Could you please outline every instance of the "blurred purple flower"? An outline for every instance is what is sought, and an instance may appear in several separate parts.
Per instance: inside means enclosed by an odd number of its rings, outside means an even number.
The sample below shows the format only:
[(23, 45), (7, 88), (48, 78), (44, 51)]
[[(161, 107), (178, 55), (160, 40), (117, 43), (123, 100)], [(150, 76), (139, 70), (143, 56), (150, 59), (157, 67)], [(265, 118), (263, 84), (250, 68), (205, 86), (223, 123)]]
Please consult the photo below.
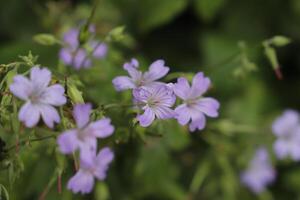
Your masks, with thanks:
[(86, 160), (81, 160), (80, 164), (80, 168), (77, 172), (69, 181), (67, 186), (73, 193), (77, 193), (79, 192), (83, 194), (89, 193), (92, 191), (94, 184), (94, 179), (103, 180), (106, 178), (106, 175), (109, 165), (112, 161), (114, 157), (114, 153), (107, 147), (106, 147), (101, 150), (100, 151), (96, 157), (96, 151), (92, 152), (89, 156), (91, 158), (87, 159), (91, 162), (86, 162)]
[(291, 156), (292, 160), (299, 161), (300, 159), (300, 122), (299, 113), (293, 110), (286, 110), (282, 115), (275, 120), (272, 126), (273, 133), (277, 136), (277, 140), (275, 142), (273, 146), (276, 156), (280, 159), (287, 158), (285, 157)]
[[(65, 46), (60, 50), (59, 55), (60, 59), (64, 62), (64, 64), (73, 66), (75, 69), (86, 68), (90, 67), (92, 63), (90, 57), (96, 58), (100, 59), (106, 56), (107, 52), (107, 45), (98, 41), (94, 40), (91, 40), (87, 42), (87, 48), (81, 47), (79, 47), (79, 43), (78, 39), (79, 35), (79, 30), (74, 28), (68, 31), (64, 34), (63, 39)], [(90, 28), (89, 32), (93, 33), (94, 32), (93, 28)], [(92, 51), (91, 55), (89, 55), (89, 51), (87, 49), (91, 49), (90, 51)]]
[(60, 117), (54, 106), (60, 106), (66, 104), (66, 98), (64, 95), (65, 90), (60, 84), (56, 84), (48, 86), (51, 80), (51, 72), (46, 68), (32, 67), (30, 74), (30, 79), (29, 79), (22, 75), (17, 75), (13, 78), (13, 82), (10, 86), (10, 91), (17, 97), (27, 102), (22, 106), (19, 112), (19, 120), (26, 124), (24, 125), (30, 128), (35, 126), (39, 121), (41, 116), (45, 123), (49, 128), (53, 128), (55, 122), (58, 123), (60, 122)]
[(159, 86), (151, 87), (141, 87), (133, 90), (133, 94), (135, 103), (145, 111), (142, 115), (138, 115), (137, 118), (141, 126), (146, 127), (148, 126), (154, 121), (155, 117), (159, 119), (166, 119), (173, 118), (175, 114), (175, 113), (171, 108), (174, 104), (176, 100), (176, 98), (171, 88), (167, 85), (157, 85)]
[(213, 98), (205, 97), (207, 98), (201, 97), (209, 88), (211, 83), (209, 78), (205, 77), (203, 73), (199, 72), (194, 76), (191, 88), (186, 78), (178, 78), (177, 82), (173, 86), (174, 93), (180, 98), (185, 101), (175, 109), (176, 114), (176, 118), (181, 125), (186, 125), (191, 121), (189, 127), (190, 131), (194, 131), (197, 129), (201, 130), (204, 129), (206, 122), (205, 115), (212, 117), (218, 117), (218, 110), (220, 106), (219, 102)]
[(76, 122), (77, 128), (66, 131), (59, 136), (57, 141), (59, 145), (60, 151), (65, 154), (70, 154), (80, 148), (80, 158), (85, 159), (90, 158), (89, 154), (91, 151), (95, 151), (97, 147), (97, 138), (105, 138), (111, 135), (114, 131), (114, 127), (110, 123), (110, 118), (104, 118), (100, 120), (94, 122), (90, 122), (91, 104), (77, 104), (73, 111), (73, 116)]
[(126, 76), (119, 76), (113, 79), (113, 84), (116, 90), (119, 91), (130, 89), (134, 89), (143, 86), (152, 87), (163, 83), (156, 81), (159, 79), (165, 76), (169, 71), (169, 67), (165, 66), (165, 62), (162, 60), (158, 60), (154, 62), (150, 65), (149, 70), (143, 73), (142, 72), (137, 70), (139, 66), (139, 64), (137, 60), (133, 58), (130, 63), (126, 63), (122, 66), (128, 73), (130, 77)]
[(275, 180), (276, 174), (276, 173), (273, 167), (270, 162), (268, 153), (266, 149), (262, 148), (261, 148), (256, 151), (254, 158), (251, 161), (249, 166), (246, 171), (244, 171), (241, 175), (241, 180), (244, 185), (245, 185), (255, 193), (257, 194), (262, 192), (265, 190), (266, 186), (270, 184)]

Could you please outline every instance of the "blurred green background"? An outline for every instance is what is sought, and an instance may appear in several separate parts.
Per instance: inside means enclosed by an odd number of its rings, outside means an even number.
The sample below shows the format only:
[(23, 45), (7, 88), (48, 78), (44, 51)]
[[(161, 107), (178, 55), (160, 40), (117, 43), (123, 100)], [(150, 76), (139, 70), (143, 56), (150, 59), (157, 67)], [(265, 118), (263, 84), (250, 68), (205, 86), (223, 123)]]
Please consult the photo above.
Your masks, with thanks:
[[(276, 182), (258, 197), (240, 184), (239, 174), (247, 165), (257, 147), (264, 145), (268, 147), (271, 153), (273, 139), (269, 124), (286, 108), (300, 109), (300, 0), (133, 0), (100, 0), (93, 22), (97, 26), (96, 36), (103, 39), (108, 32), (115, 27), (124, 25), (126, 34), (121, 41), (109, 44), (109, 52), (106, 59), (95, 62), (92, 68), (79, 73), (73, 69), (72, 75), (81, 80), (83, 84), (80, 88), (86, 101), (93, 102), (94, 106), (126, 100), (130, 101), (129, 93), (118, 93), (114, 91), (111, 81), (113, 77), (123, 74), (122, 64), (132, 57), (137, 57), (141, 62), (144, 70), (155, 59), (164, 59), (173, 72), (192, 73), (202, 71), (212, 79), (213, 87), (207, 95), (217, 98), (221, 103), (221, 116), (217, 119), (209, 119), (207, 128), (202, 132), (188, 133), (187, 128), (179, 126), (174, 120), (160, 122), (146, 130), (129, 128), (131, 113), (124, 110), (113, 110), (106, 114), (113, 119), (113, 124), (117, 127), (113, 147), (116, 153), (116, 158), (111, 167), (106, 182), (98, 182), (93, 193), (85, 196), (71, 194), (64, 186), (73, 173), (71, 159), (63, 176), (63, 193), (58, 195), (55, 182), (44, 199), (51, 199), (144, 200), (241, 199), (300, 199), (300, 165), (289, 160), (279, 162), (273, 159), (278, 174)], [(0, 62), (5, 64), (18, 60), (18, 55), (27, 55), (29, 50), (35, 55), (39, 55), (39, 63), (54, 70), (59, 66), (58, 56), (59, 46), (43, 46), (33, 42), (32, 37), (39, 33), (50, 33), (60, 38), (65, 30), (78, 24), (89, 17), (93, 5), (92, 1), (67, 0), (61, 1), (39, 0), (0, 0)], [(0, 182), (6, 186), (12, 199), (37, 199), (45, 188), (53, 176), (56, 163), (53, 151), (54, 141), (44, 141), (25, 148), (19, 153), (24, 170), (11, 186), (7, 180), (7, 170), (1, 172)], [(293, 39), (289, 45), (276, 49), (284, 80), (278, 81), (265, 53), (261, 42), (276, 35), (283, 35)], [(152, 133), (160, 134), (154, 137)]]

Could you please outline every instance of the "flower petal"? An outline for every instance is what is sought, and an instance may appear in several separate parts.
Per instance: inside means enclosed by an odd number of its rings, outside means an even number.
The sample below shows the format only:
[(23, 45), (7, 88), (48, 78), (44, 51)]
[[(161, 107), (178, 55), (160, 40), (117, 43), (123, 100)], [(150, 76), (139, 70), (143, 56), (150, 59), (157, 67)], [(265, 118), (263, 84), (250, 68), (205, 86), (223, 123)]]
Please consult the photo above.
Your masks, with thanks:
[(148, 107), (144, 110), (146, 111), (141, 115), (138, 115), (137, 118), (139, 122), (142, 127), (147, 127), (152, 123), (155, 118), (155, 115), (153, 111)]
[(49, 84), (51, 80), (51, 72), (46, 68), (33, 67), (32, 69), (31, 67), (30, 78), (30, 79), (34, 88), (34, 90), (41, 91), (45, 89)]
[(69, 48), (76, 49), (78, 45), (78, 40), (79, 30), (74, 28), (71, 29), (64, 34), (63, 39), (65, 43), (66, 43)]
[(55, 122), (58, 123), (60, 122), (60, 117), (57, 111), (54, 107), (53, 107), (49, 105), (45, 104), (43, 105), (39, 105), (39, 109), (43, 120), (45, 123), (49, 128), (53, 128)]
[(21, 75), (17, 75), (13, 78), (13, 82), (10, 86), (10, 91), (17, 97), (23, 100), (27, 100), (30, 95), (32, 92), (32, 85), (30, 81), (25, 77)]
[(90, 172), (80, 169), (69, 181), (67, 187), (69, 189), (74, 193), (78, 193), (79, 192), (83, 194), (89, 193), (92, 191), (94, 184), (94, 178), (92, 174)]
[(95, 176), (100, 180), (104, 180), (106, 176), (106, 172), (110, 163), (111, 163), (114, 158), (114, 154), (111, 150), (110, 148), (106, 147), (102, 149), (101, 149), (96, 158), (96, 165), (97, 167), (95, 171)]
[(289, 152), (289, 146), (290, 144), (283, 140), (279, 139), (278, 139), (274, 142), (273, 147), (274, 151), (277, 157), (277, 158), (282, 159), (288, 156)]
[(164, 60), (157, 60), (150, 65), (149, 70), (150, 71), (145, 72), (143, 77), (146, 82), (151, 82), (159, 79), (165, 76), (169, 71), (169, 67), (167, 67), (163, 64), (165, 64)]
[(153, 109), (158, 119), (168, 119), (173, 118), (175, 117), (175, 113), (174, 110), (171, 109), (165, 106), (162, 106), (158, 107), (154, 109)]
[(175, 111), (176, 115), (176, 118), (179, 124), (184, 125), (186, 125), (190, 120), (191, 119), (190, 110), (186, 105), (187, 104), (182, 104), (177, 107), (176, 107)]
[(68, 48), (62, 48), (59, 52), (59, 58), (62, 60), (65, 65), (71, 65), (72, 61), (72, 50)]
[(128, 73), (134, 82), (137, 82), (141, 80), (142, 76), (142, 72), (138, 70), (137, 71), (138, 64), (137, 60), (133, 60), (135, 61), (131, 61), (131, 63), (125, 63), (123, 66), (123, 67)]
[(299, 113), (293, 110), (287, 110), (279, 117), (278, 117), (272, 125), (272, 129), (274, 134), (278, 136), (288, 135), (286, 134), (288, 134), (299, 126), (300, 119), (299, 117)]
[(108, 137), (109, 136), (113, 133), (114, 129), (114, 127), (110, 124), (111, 120), (109, 118), (105, 118), (94, 122), (90, 124), (88, 128), (90, 128), (92, 132), (92, 133), (95, 137), (104, 138)]
[(190, 131), (193, 132), (197, 129), (199, 130), (203, 130), (205, 127), (206, 123), (206, 119), (204, 115), (202, 114), (201, 114), (197, 117), (199, 118), (195, 118), (193, 119), (192, 117), (192, 121), (189, 126)]
[(211, 82), (209, 78), (203, 76), (205, 75), (201, 72), (200, 72), (196, 74), (193, 79), (190, 93), (190, 97), (191, 99), (196, 98), (201, 96), (209, 89)]
[(96, 58), (100, 58), (98, 59), (105, 57), (107, 53), (107, 45), (104, 43), (102, 43), (94, 41), (95, 42), (92, 42), (91, 46), (94, 50), (93, 51), (93, 56)]
[(78, 148), (79, 144), (79, 142), (77, 136), (77, 130), (73, 129), (71, 130), (65, 131), (65, 132), (58, 136), (57, 142), (59, 146), (60, 151), (64, 154), (69, 154), (73, 152)]
[(220, 106), (219, 102), (213, 98), (201, 98), (197, 103), (197, 109), (202, 112), (206, 114), (207, 116), (212, 117), (218, 117), (219, 113), (218, 114), (218, 110)]
[(88, 55), (85, 49), (80, 48), (76, 53), (72, 59), (73, 63), (71, 64), (73, 65), (75, 69), (87, 68), (91, 66), (92, 63), (91, 62), (90, 58), (88, 58)]
[(34, 105), (29, 102), (28, 102), (22, 106), (19, 112), (19, 120), (23, 122), (23, 124), (24, 122), (26, 127), (31, 128), (36, 125), (39, 121), (40, 120), (40, 116), (39, 107), (36, 105)]
[(116, 90), (119, 91), (130, 89), (132, 89), (136, 87), (132, 79), (127, 76), (119, 76), (115, 78), (114, 78), (112, 82)]
[(185, 78), (182, 77), (177, 79), (177, 83), (173, 84), (173, 90), (176, 95), (182, 99), (185, 100), (189, 98), (190, 90), (191, 90), (188, 82)]
[(46, 88), (46, 89), (41, 98), (41, 101), (46, 104), (49, 104), (55, 106), (60, 106), (65, 104), (66, 102), (66, 97), (64, 95), (65, 90), (60, 84), (56, 84)]
[(88, 124), (90, 117), (91, 110), (92, 108), (91, 104), (76, 104), (73, 111), (73, 116), (76, 122), (76, 124), (78, 128), (82, 128)]

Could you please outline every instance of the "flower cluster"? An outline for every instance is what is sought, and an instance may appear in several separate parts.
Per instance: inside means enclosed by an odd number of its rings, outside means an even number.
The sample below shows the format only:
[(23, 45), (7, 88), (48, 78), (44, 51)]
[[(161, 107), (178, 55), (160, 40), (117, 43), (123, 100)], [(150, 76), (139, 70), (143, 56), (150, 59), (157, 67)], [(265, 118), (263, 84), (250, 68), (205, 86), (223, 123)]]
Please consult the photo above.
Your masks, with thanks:
[[(88, 193), (92, 190), (94, 183), (94, 177), (102, 181), (106, 176), (106, 172), (110, 163), (113, 159), (114, 155), (112, 151), (107, 147), (103, 148), (96, 156), (97, 148), (97, 138), (105, 138), (109, 136), (113, 133), (114, 129), (110, 122), (110, 118), (105, 118), (90, 123), (90, 114), (92, 109), (91, 104), (79, 104), (74, 107), (73, 114), (77, 127), (66, 131), (59, 136), (57, 141), (61, 152), (64, 154), (74, 153), (78, 148), (80, 151), (80, 168), (74, 177), (71, 178), (68, 184), (68, 188), (74, 192)], [(46, 68), (40, 68), (36, 66), (31, 69), (29, 79), (22, 75), (17, 75), (13, 78), (13, 82), (10, 86), (10, 91), (17, 97), (26, 102), (19, 111), (19, 120), (24, 123), (26, 127), (31, 128), (37, 125), (41, 117), (49, 128), (54, 128), (54, 123), (60, 123), (60, 117), (54, 106), (61, 106), (65, 104), (66, 100), (64, 87), (59, 84), (49, 85), (51, 81), (51, 72)]]
[[(62, 60), (65, 65), (69, 65), (74, 67), (75, 69), (86, 68), (90, 67), (92, 64), (91, 57), (100, 59), (101, 58), (105, 57), (107, 53), (107, 46), (106, 44), (99, 41), (93, 39), (89, 39), (89, 40), (85, 46), (79, 44), (79, 33), (80, 33), (79, 29), (72, 28), (64, 34), (63, 39), (65, 46), (60, 50), (59, 55), (60, 59)], [(92, 35), (95, 31), (95, 28), (92, 26), (90, 26), (89, 31)]]
[[(150, 126), (155, 119), (166, 119), (175, 118), (182, 126), (189, 123), (190, 131), (200, 130), (205, 127), (205, 115), (211, 117), (217, 117), (218, 113), (219, 105), (218, 101), (212, 98), (204, 98), (203, 95), (210, 87), (210, 80), (201, 73), (197, 73), (193, 79), (191, 87), (185, 78), (179, 78), (176, 83), (165, 83), (158, 80), (167, 75), (170, 69), (166, 66), (164, 60), (157, 60), (150, 65), (149, 70), (144, 73), (138, 70), (139, 64), (136, 59), (132, 59), (131, 62), (124, 64), (124, 69), (128, 72), (129, 76), (119, 76), (114, 79), (113, 83), (117, 91), (132, 89), (133, 100), (135, 105), (141, 112), (137, 115), (137, 119), (140, 125), (144, 127)], [(57, 141), (61, 154), (75, 154), (79, 151), (80, 168), (76, 173), (69, 181), (67, 187), (75, 193), (88, 193), (92, 191), (95, 179), (101, 180), (105, 179), (108, 168), (114, 157), (114, 153), (107, 147), (101, 148), (98, 153), (98, 139), (106, 138), (113, 134), (114, 128), (109, 118), (104, 118), (94, 121), (90, 119), (92, 108), (91, 104), (88, 103), (84, 104), (75, 104), (73, 110), (73, 116), (76, 127), (65, 131), (57, 137)], [(30, 75), (30, 79), (20, 74), (14, 77), (13, 82), (10, 86), (10, 91), (17, 97), (26, 102), (19, 111), (19, 120), (24, 123), (26, 127), (31, 128), (37, 125), (41, 118), (49, 128), (54, 128), (55, 123), (60, 123), (60, 116), (54, 106), (63, 106), (67, 100), (64, 87), (59, 84), (55, 84), (49, 85), (51, 81), (51, 72), (46, 68), (41, 68), (37, 66), (31, 68)], [(72, 29), (65, 35), (64, 40), (68, 46), (63, 48), (60, 53), (62, 60), (67, 64), (73, 65), (77, 70), (81, 67), (88, 67), (91, 61), (87, 58), (87, 52), (79, 46), (78, 41), (79, 30)], [(93, 56), (104, 56), (107, 47), (99, 48), (97, 44), (93, 52)], [(182, 104), (174, 108), (177, 96), (182, 100)], [(90, 41), (89, 45), (93, 46), (95, 41)]]
[(96, 157), (97, 145), (97, 138), (105, 138), (111, 135), (114, 131), (114, 127), (110, 123), (110, 119), (106, 118), (94, 122), (90, 122), (91, 104), (79, 104), (74, 107), (73, 116), (76, 122), (77, 128), (71, 129), (66, 131), (59, 136), (57, 141), (59, 145), (60, 151), (65, 154), (74, 153), (78, 148), (80, 151), (80, 169), (74, 177), (70, 179), (67, 187), (75, 193), (79, 192), (83, 193), (87, 193), (91, 192), (94, 181), (94, 175), (98, 180), (103, 180), (105, 177), (105, 173), (107, 169), (109, 164), (113, 158), (113, 154), (109, 148), (103, 148)]
[(268, 153), (266, 149), (264, 148), (259, 148), (256, 152), (253, 159), (252, 159), (248, 168), (241, 175), (241, 179), (243, 184), (250, 188), (253, 192), (258, 194), (265, 190), (266, 186), (273, 182), (275, 180), (276, 174), (276, 173), (273, 167), (270, 162)]
[[(169, 71), (169, 67), (165, 66), (165, 62), (162, 60), (157, 60), (150, 65), (149, 70), (144, 73), (138, 70), (139, 64), (136, 59), (132, 59), (130, 63), (125, 63), (123, 67), (128, 73), (130, 77), (126, 76), (118, 76), (113, 81), (114, 86), (117, 91), (132, 89), (135, 104), (144, 111), (143, 114), (138, 114), (137, 119), (142, 127), (146, 127), (152, 124), (155, 118), (160, 119), (166, 119), (175, 118), (182, 125), (186, 125), (191, 121), (189, 127), (191, 132), (197, 129), (202, 130), (205, 126), (206, 121), (205, 116), (214, 117), (218, 117), (218, 110), (220, 106), (218, 101), (212, 98), (204, 98), (203, 95), (209, 88), (211, 83), (209, 78), (205, 77), (203, 73), (200, 72), (195, 75), (192, 82), (192, 86), (190, 86), (186, 78), (180, 77), (175, 84), (171, 83), (166, 84), (158, 80), (166, 75)], [(183, 100), (183, 103), (173, 110), (172, 108), (176, 100), (176, 96)]]

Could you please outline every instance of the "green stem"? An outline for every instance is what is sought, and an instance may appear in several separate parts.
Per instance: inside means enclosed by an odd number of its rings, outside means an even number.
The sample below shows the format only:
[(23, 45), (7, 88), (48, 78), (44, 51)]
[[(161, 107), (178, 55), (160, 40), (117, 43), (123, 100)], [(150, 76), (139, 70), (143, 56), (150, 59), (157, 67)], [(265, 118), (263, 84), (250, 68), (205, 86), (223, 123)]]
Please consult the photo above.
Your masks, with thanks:
[[(29, 143), (34, 142), (36, 142), (46, 140), (52, 138), (56, 138), (56, 135), (48, 135), (48, 136), (37, 138), (26, 140), (22, 140), (21, 143), (20, 141), (18, 145), (21, 146), (28, 144), (29, 141)], [(16, 148), (16, 146), (14, 145), (10, 147), (5, 150), (7, 152), (8, 152)]]

